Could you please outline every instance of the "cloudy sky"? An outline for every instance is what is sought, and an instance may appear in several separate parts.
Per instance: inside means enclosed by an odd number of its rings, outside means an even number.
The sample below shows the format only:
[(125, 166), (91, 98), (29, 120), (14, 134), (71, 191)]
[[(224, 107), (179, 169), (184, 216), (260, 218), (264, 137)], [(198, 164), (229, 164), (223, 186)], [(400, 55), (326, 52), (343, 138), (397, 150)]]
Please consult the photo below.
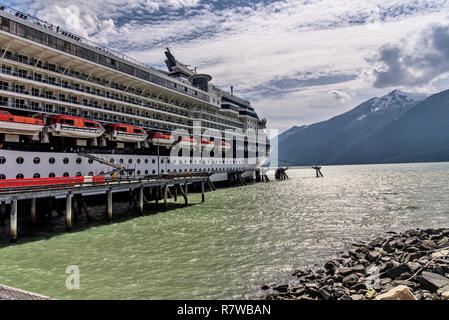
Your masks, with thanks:
[(445, 0), (246, 0), (101, 0), (3, 0), (4, 3), (122, 52), (157, 68), (164, 68), (163, 48), (169, 46), (180, 61), (198, 67), (199, 71), (213, 74), (215, 84), (223, 88), (233, 85), (237, 94), (250, 99), (261, 116), (267, 118), (270, 126), (283, 131), (294, 125), (302, 125), (324, 120), (348, 110), (367, 99), (385, 94), (397, 88), (409, 91), (429, 93), (449, 89), (449, 1)]

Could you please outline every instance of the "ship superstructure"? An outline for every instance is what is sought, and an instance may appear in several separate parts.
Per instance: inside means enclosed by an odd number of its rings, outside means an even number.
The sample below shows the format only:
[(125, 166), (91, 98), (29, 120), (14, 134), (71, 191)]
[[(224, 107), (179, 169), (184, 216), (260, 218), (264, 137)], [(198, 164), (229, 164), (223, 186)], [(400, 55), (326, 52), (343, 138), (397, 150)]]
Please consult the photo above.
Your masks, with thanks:
[[(158, 70), (138, 62), (133, 59), (85, 39), (51, 24), (5, 6), (0, 7), (0, 179), (12, 179), (102, 175), (112, 171), (108, 163), (121, 166), (136, 175), (153, 175), (175, 172), (212, 172), (216, 180), (225, 179), (227, 171), (234, 170), (246, 171), (261, 166), (261, 161), (248, 161), (252, 150), (259, 157), (269, 149), (266, 138), (244, 137), (240, 153), (237, 139), (227, 139), (223, 132), (228, 131), (246, 132), (250, 129), (256, 133), (265, 127), (267, 121), (259, 117), (249, 102), (211, 84), (212, 76), (202, 74), (177, 61), (169, 48), (165, 52), (168, 71)], [(188, 157), (173, 158), (171, 151), (175, 145), (190, 149)], [(212, 150), (212, 156), (206, 157), (194, 150)], [(214, 136), (201, 136), (205, 130), (221, 133)], [(176, 129), (186, 133), (180, 137), (172, 135)], [(199, 129), (200, 136), (194, 136)]]

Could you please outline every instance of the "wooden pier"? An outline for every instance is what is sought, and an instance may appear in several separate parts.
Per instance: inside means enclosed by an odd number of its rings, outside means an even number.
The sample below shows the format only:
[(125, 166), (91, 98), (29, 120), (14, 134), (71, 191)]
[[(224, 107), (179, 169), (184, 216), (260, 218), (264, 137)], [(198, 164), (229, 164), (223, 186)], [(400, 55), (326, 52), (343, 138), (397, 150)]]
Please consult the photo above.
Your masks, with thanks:
[[(18, 238), (18, 210), (20, 202), (25, 204), (21, 207), (29, 211), (31, 222), (36, 224), (38, 208), (36, 204), (39, 200), (40, 207), (46, 209), (50, 215), (53, 210), (55, 199), (65, 199), (65, 224), (68, 231), (72, 230), (73, 222), (83, 210), (89, 222), (91, 218), (90, 211), (84, 197), (99, 195), (106, 195), (105, 211), (108, 220), (113, 221), (113, 195), (129, 192), (129, 200), (138, 214), (143, 215), (145, 211), (145, 205), (150, 205), (154, 200), (155, 206), (159, 206), (159, 201), (163, 200), (163, 208), (167, 209), (169, 196), (177, 201), (178, 192), (183, 196), (185, 205), (188, 205), (189, 187), (197, 187), (201, 193), (202, 202), (205, 201), (206, 184), (212, 192), (215, 188), (209, 178), (211, 174), (200, 174), (192, 175), (188, 174), (172, 174), (156, 176), (134, 177), (113, 176), (109, 177), (84, 177), (52, 179), (50, 184), (44, 180), (41, 184), (31, 184), (32, 179), (25, 179), (21, 185), (17, 185), (17, 181), (13, 182), (8, 186), (8, 182), (2, 182), (0, 186), (0, 223), (5, 224), (6, 216), (9, 208), (9, 216), (10, 242), (15, 243)], [(31, 182), (27, 186), (27, 181)]]

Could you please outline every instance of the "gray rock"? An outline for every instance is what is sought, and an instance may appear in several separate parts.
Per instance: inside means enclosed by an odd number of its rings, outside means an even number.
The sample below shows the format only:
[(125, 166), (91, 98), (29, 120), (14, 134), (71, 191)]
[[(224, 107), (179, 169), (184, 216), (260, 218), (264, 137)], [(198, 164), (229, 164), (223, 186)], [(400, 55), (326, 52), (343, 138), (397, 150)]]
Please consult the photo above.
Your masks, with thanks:
[(351, 294), (351, 299), (354, 300), (365, 300), (365, 296), (360, 294), (353, 294), (352, 296)]
[(392, 243), (396, 244), (395, 243), (394, 241), (390, 242), (386, 242), (383, 247), (382, 247), (385, 252), (389, 253), (393, 253), (395, 250), (395, 248), (390, 244)]
[(421, 248), (425, 250), (432, 250), (437, 248), (437, 244), (434, 241), (430, 240), (424, 240), (421, 244)]
[(348, 288), (350, 288), (355, 285), (360, 277), (359, 275), (355, 274), (351, 274), (347, 276), (342, 280), (342, 285)]
[(318, 290), (319, 295), (320, 295), (323, 300), (328, 300), (332, 299), (333, 295), (330, 286), (325, 286)]
[(278, 285), (280, 286), (273, 287), (273, 289), (279, 292), (283, 292), (284, 293), (288, 291), (288, 285)]
[(441, 239), (437, 242), (438, 249), (439, 248), (448, 247), (449, 245), (449, 238), (445, 237)]
[(351, 268), (347, 267), (342, 267), (337, 270), (337, 273), (343, 276), (343, 277), (348, 275), (352, 273), (352, 272)]
[(337, 269), (338, 265), (335, 261), (331, 260), (324, 265), (324, 267), (327, 271), (329, 274), (334, 275)]
[(401, 274), (408, 272), (410, 272), (409, 266), (405, 263), (403, 263), (396, 267), (391, 268), (387, 270), (384, 272), (384, 276), (394, 279), (398, 278)]
[(435, 292), (439, 290), (439, 289), (449, 285), (449, 279), (441, 275), (434, 273), (425, 271), (421, 273), (420, 287), (423, 289), (429, 290), (431, 292)]

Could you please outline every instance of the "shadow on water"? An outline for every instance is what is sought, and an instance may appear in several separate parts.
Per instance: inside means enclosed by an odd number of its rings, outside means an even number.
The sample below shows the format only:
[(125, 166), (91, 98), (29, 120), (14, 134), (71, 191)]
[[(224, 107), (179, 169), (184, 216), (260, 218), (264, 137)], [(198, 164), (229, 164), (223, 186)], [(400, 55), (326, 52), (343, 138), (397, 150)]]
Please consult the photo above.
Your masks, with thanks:
[[(105, 205), (99, 205), (95, 198), (92, 197), (87, 199), (90, 213), (90, 219), (81, 209), (77, 216), (73, 215), (72, 230), (68, 231), (66, 227), (66, 216), (59, 211), (59, 215), (55, 211), (50, 214), (40, 214), (37, 211), (37, 220), (35, 224), (32, 223), (31, 217), (24, 212), (28, 207), (24, 205), (18, 216), (18, 238), (17, 243), (10, 243), (10, 234), (9, 213), (6, 214), (6, 218), (3, 225), (0, 225), (0, 249), (14, 245), (19, 245), (41, 240), (47, 240), (63, 234), (69, 233), (81, 232), (92, 228), (99, 227), (113, 223), (119, 223), (147, 216), (165, 213), (182, 208), (193, 207), (202, 203), (194, 203), (184, 204), (184, 199), (178, 199), (178, 202), (168, 202), (165, 209), (163, 201), (158, 204), (154, 202), (144, 204), (144, 214), (139, 214), (137, 208), (122, 199), (113, 203), (113, 220), (108, 222)], [(174, 201), (170, 197), (168, 199)]]

